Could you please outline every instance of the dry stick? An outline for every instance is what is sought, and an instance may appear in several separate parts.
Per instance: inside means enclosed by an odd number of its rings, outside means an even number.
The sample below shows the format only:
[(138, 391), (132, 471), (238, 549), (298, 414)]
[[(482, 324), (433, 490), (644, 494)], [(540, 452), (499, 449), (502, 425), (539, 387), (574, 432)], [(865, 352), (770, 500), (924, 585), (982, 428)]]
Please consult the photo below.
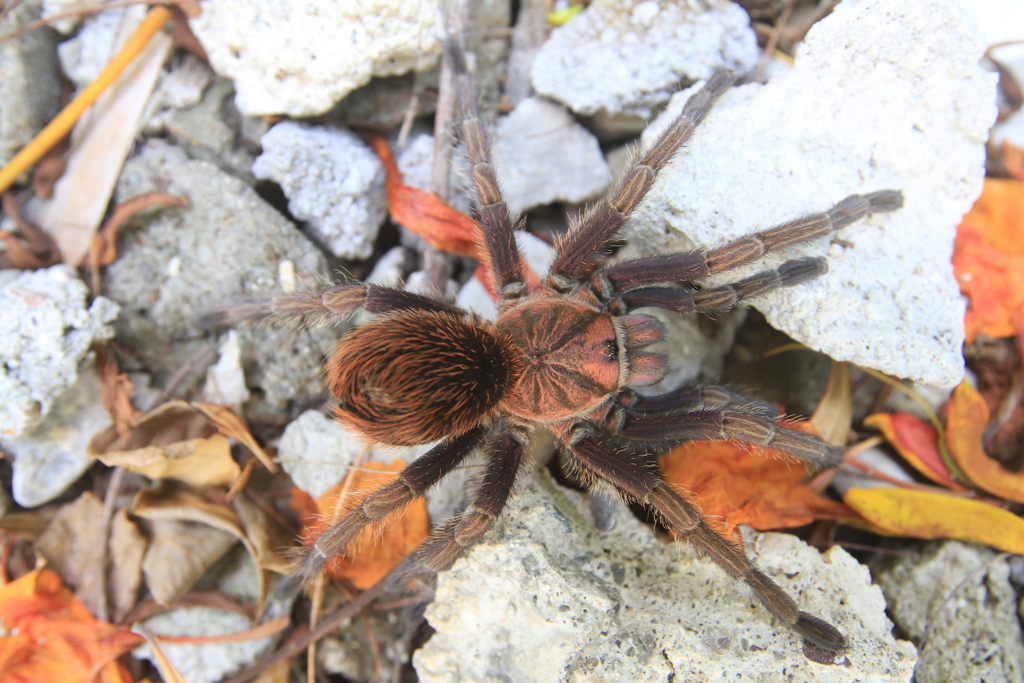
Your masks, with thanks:
[(796, 3), (796, 0), (788, 0), (776, 21), (767, 41), (761, 57), (758, 63), (753, 80), (760, 83), (764, 81), (768, 65), (770, 61), (781, 34), (782, 29), (785, 23), (789, 18)]
[(139, 26), (135, 33), (95, 79), (78, 94), (49, 124), (12, 158), (10, 162), (0, 170), (0, 192), (6, 190), (25, 171), (39, 161), (46, 152), (69, 133), (76, 122), (82, 115), (124, 70), (171, 17), (171, 13), (166, 7), (158, 6), (151, 9)]
[[(456, 91), (452, 68), (448, 57), (445, 53), (442, 58), (442, 63), (435, 116), (434, 139), (434, 152), (431, 176), (432, 191), (447, 202), (450, 196), (450, 168), (453, 151), (452, 138), (452, 128), (456, 106)], [(423, 255), (423, 263), (428, 283), (440, 293), (445, 293), (451, 267), (448, 255), (427, 243)], [(447, 27), (448, 35), (464, 35), (466, 22), (467, 4), (465, 0), (456, 0), (450, 5)]]
[(371, 604), (387, 588), (389, 574), (358, 596), (355, 600), (340, 607), (316, 626), (302, 636), (286, 644), (270, 655), (221, 682), (223, 683), (247, 683), (278, 662), (292, 658), (298, 655), (311, 644), (330, 634), (344, 621)]
[(108, 538), (114, 512), (114, 508), (125, 478), (125, 469), (119, 466), (115, 466), (105, 494), (99, 537), (100, 544), (98, 561), (100, 576), (100, 587), (99, 612), (96, 616), (101, 622), (111, 622), (107, 588), (106, 573)]
[[(357, 470), (351, 469), (346, 475), (341, 489), (331, 512), (330, 524), (337, 522), (343, 511), (351, 490)], [(310, 628), (316, 628), (322, 603), (326, 571), (320, 570), (314, 580), (314, 589), (312, 599), (310, 622)], [(307, 680), (311, 683), (315, 682), (316, 662), (316, 643), (312, 642), (307, 651)], [(362, 466), (368, 450), (365, 446), (360, 452), (355, 461), (355, 466)]]

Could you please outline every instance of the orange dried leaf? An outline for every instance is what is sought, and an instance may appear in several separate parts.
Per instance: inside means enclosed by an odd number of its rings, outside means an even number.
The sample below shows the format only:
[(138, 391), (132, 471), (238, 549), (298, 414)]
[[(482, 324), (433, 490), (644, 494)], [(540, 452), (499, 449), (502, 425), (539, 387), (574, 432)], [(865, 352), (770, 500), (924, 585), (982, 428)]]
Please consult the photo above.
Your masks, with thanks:
[(864, 420), (864, 424), (882, 432), (888, 442), (899, 452), (901, 456), (919, 472), (934, 482), (956, 491), (965, 491), (970, 490), (955, 479), (943, 461), (939, 451), (939, 434), (933, 426), (907, 413), (873, 414)]
[(1024, 503), (1024, 474), (1012, 472), (986, 454), (982, 445), (982, 436), (990, 417), (988, 407), (980, 393), (964, 380), (954, 390), (947, 407), (946, 441), (950, 454), (972, 483), (992, 494), (1007, 500)]
[(890, 533), (924, 539), (949, 538), (985, 544), (1006, 552), (1024, 553), (1024, 520), (1008, 511), (968, 498), (918, 490), (879, 487), (868, 489), (850, 489), (844, 497), (844, 502), (873, 524)]
[(659, 460), (666, 480), (670, 483), (681, 486), (695, 494), (695, 501), (705, 515), (721, 518), (729, 532), (737, 524), (744, 523), (761, 530), (801, 526), (818, 519), (835, 519), (851, 516), (851, 511), (846, 506), (827, 499), (808, 489), (803, 482), (807, 474), (805, 467), (784, 454), (766, 449), (751, 450), (744, 445), (727, 441), (691, 441), (673, 449)]
[(114, 660), (141, 643), (143, 639), (128, 629), (96, 620), (61, 582), (60, 577), (53, 570), (41, 569), (30, 573), (0, 588), (0, 621), (8, 635), (0, 639), (0, 680), (11, 683), (33, 683), (39, 681), (60, 681), (88, 683), (95, 680), (104, 683), (130, 683), (132, 679), (124, 668)]
[[(365, 528), (352, 545), (350, 554), (328, 560), (325, 571), (333, 579), (348, 579), (356, 588), (365, 589), (373, 585), (395, 567), (426, 539), (429, 532), (429, 523), (424, 499), (419, 498), (405, 508), (403, 512), (386, 519), (383, 526)], [(390, 483), (406, 465), (397, 460), (388, 465), (377, 463), (366, 463), (363, 468), (376, 471), (357, 470), (353, 474), (345, 507), (349, 509), (368, 494)], [(302, 538), (311, 544), (323, 530), (324, 518), (330, 519), (346, 482), (342, 482), (331, 488), (316, 501), (317, 515), (304, 517)], [(308, 494), (293, 494), (292, 503), (297, 510), (309, 510)]]
[(1014, 318), (1024, 315), (1024, 183), (1016, 180), (986, 179), (981, 195), (958, 227), (953, 256), (954, 271), (962, 293), (971, 300), (965, 318), (966, 342), (971, 343), (980, 332), (996, 338), (1015, 335)]
[(385, 167), (385, 183), (390, 215), (395, 222), (422, 236), (427, 243), (443, 251), (472, 258), (478, 258), (478, 245), (482, 243), (479, 227), (473, 219), (453, 208), (437, 195), (405, 184), (387, 142), (381, 135), (367, 135), (367, 140)]

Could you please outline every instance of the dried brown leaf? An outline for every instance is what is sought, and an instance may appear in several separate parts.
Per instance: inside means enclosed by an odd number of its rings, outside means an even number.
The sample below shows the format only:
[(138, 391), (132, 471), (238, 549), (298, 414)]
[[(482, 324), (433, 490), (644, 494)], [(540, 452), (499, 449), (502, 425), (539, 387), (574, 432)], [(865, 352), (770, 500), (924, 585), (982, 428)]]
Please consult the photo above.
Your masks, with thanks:
[(108, 544), (108, 598), (115, 623), (121, 623), (123, 618), (135, 607), (142, 584), (142, 564), (148, 544), (148, 540), (135, 522), (128, 517), (127, 510), (122, 508), (116, 512), (111, 522), (111, 532)]
[(848, 363), (832, 361), (829, 379), (823, 396), (810, 420), (821, 438), (833, 446), (845, 446), (853, 421), (853, 406), (849, 367)]
[(197, 402), (190, 405), (207, 416), (215, 427), (223, 434), (238, 441), (251, 451), (270, 472), (277, 472), (279, 469), (272, 459), (253, 437), (247, 426), (229, 407), (215, 404)]
[(87, 454), (111, 467), (120, 466), (153, 479), (174, 479), (196, 486), (227, 486), (239, 476), (241, 469), (231, 456), (230, 444), (225, 436), (214, 433), (215, 429), (204, 415), (195, 411), (187, 402), (173, 401), (161, 406), (140, 418), (136, 426), (123, 435), (119, 434), (115, 424), (94, 435), (87, 448)]
[[(133, 504), (133, 513), (146, 519), (205, 525), (241, 541), (260, 570), (258, 591), (261, 606), (268, 586), (268, 571), (288, 571), (288, 563), (276, 553), (276, 548), (286, 546), (286, 536), (273, 525), (263, 511), (244, 496), (235, 500), (232, 505), (210, 500), (199, 492), (183, 486), (165, 484), (155, 488), (141, 491)], [(176, 597), (189, 589), (194, 582), (220, 555), (213, 557), (213, 550), (221, 546), (211, 542), (208, 563), (189, 582), (181, 581), (176, 584)], [(176, 542), (171, 537), (162, 551), (166, 555), (173, 555), (174, 548), (168, 544)], [(167, 531), (175, 531), (168, 527), (162, 527)], [(195, 562), (195, 567), (199, 569), (200, 563)]]
[(74, 501), (62, 506), (46, 530), (34, 543), (35, 550), (47, 560), (49, 566), (61, 576), (65, 583), (75, 589), (77, 596), (93, 614), (101, 614), (100, 602), (104, 598), (103, 577), (100, 561), (100, 521), (103, 515), (103, 502), (90, 492), (85, 492)]

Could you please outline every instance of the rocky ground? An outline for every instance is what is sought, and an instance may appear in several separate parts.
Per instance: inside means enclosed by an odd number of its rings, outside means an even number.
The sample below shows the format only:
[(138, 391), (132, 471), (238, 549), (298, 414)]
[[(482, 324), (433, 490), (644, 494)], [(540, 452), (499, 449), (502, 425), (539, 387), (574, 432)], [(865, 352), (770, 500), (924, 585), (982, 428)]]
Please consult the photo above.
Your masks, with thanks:
[[(450, 134), (456, 113), (441, 56), (445, 31), (464, 35), (505, 198), (523, 220), (519, 243), (533, 271), (546, 272), (554, 240), (592, 199), (612, 188), (635, 146), (648, 147), (717, 66), (741, 75), (627, 224), (613, 259), (707, 247), (831, 205), (851, 194), (898, 188), (905, 204), (791, 252), (826, 257), (829, 271), (813, 282), (760, 297), (747, 308), (706, 320), (665, 314), (671, 372), (651, 393), (718, 379), (798, 416), (814, 414), (837, 362), (853, 367), (851, 423), (885, 408), (916, 411), (857, 366), (905, 380), (936, 407), (964, 376), (964, 303), (950, 264), (955, 229), (980, 192), (996, 109), (996, 75), (980, 61), (989, 45), (1019, 39), (1012, 7), (970, 11), (953, 0), (846, 0), (840, 3), (635, 0), (594, 0), (573, 19), (560, 3), (500, 0), (338, 3), (207, 0), (188, 4), (174, 37), (158, 36), (118, 87), (75, 132), (65, 173), (49, 196), (30, 185), (16, 191), (17, 212), (52, 236), (65, 262), (0, 270), (0, 447), (5, 457), (0, 497), (7, 577), (16, 578), (44, 557), (88, 605), (101, 604), (107, 620), (167, 635), (216, 636), (249, 629), (254, 614), (190, 596), (214, 594), (255, 606), (286, 564), (278, 551), (298, 526), (295, 487), (315, 499), (368, 463), (409, 462), (428, 448), (371, 448), (327, 416), (331, 401), (321, 385), (324, 356), (356, 320), (336, 326), (202, 325), (202, 314), (261, 299), (337, 273), (418, 292), (442, 292), (485, 317), (496, 311), (469, 258), (443, 254), (390, 217), (384, 165), (366, 141), (368, 131), (385, 135), (406, 185), (440, 193), (459, 211), (473, 208), (463, 151)], [(352, 619), (318, 645), (316, 665), (329, 680), (517, 681), (596, 680), (1024, 681), (1022, 558), (960, 541), (897, 541), (823, 520), (789, 533), (743, 531), (747, 553), (806, 609), (838, 625), (851, 645), (838, 659), (811, 652), (716, 566), (668, 542), (662, 531), (616, 502), (604, 530), (542, 443), (536, 468), (493, 531), (428, 590)], [(86, 2), (5, 3), (0, 37), (42, 16), (53, 22), (0, 43), (0, 166), (59, 111), (62, 90), (90, 83), (147, 10), (134, 6), (59, 18)], [(141, 437), (121, 437), (131, 465), (107, 459), (97, 440), (111, 420), (109, 394), (117, 373), (132, 420), (174, 399), (232, 407), (239, 416), (223, 477), (152, 473), (138, 466)], [(191, 683), (219, 681), (273, 652), (283, 635), (237, 642), (163, 645), (174, 667)], [(89, 267), (90, 237), (114, 206), (149, 193), (187, 199), (187, 205), (150, 208), (127, 220), (116, 239), (116, 260)], [(461, 469), (426, 497), (430, 522), (438, 525), (467, 503), (463, 487), (479, 467)], [(133, 539), (103, 552), (98, 583), (85, 580), (74, 539), (112, 536), (120, 518)], [(147, 446), (213, 436), (215, 420), (200, 427), (163, 414)], [(133, 651), (130, 675), (156, 679), (157, 654), (148, 644)], [(313, 598), (326, 614), (358, 585), (350, 582)], [(250, 454), (263, 447), (286, 472), (271, 478)], [(881, 470), (910, 478), (885, 449), (875, 448)], [(6, 202), (0, 229), (24, 236)], [(831, 496), (842, 495), (855, 473), (839, 470)], [(1011, 116), (994, 135), (1013, 140), (1021, 128)], [(118, 604), (115, 575), (132, 587)], [(293, 614), (309, 618), (305, 596)]]

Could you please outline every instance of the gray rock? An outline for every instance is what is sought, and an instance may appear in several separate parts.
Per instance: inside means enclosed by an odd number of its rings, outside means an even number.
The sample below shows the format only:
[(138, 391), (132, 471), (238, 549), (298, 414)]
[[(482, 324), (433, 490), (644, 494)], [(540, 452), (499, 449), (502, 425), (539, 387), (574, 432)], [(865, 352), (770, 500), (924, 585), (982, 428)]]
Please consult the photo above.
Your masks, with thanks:
[[(176, 144), (186, 150), (190, 157), (209, 161), (249, 184), (256, 182), (251, 170), (255, 156), (240, 137), (234, 121), (229, 121), (225, 114), (228, 108), (233, 109), (229, 99), (235, 94), (231, 82), (217, 79), (203, 94), (199, 102), (191, 107), (170, 109), (151, 120), (151, 127), (162, 128)], [(161, 101), (166, 103), (166, 98), (177, 95), (161, 95)], [(260, 122), (263, 131), (267, 131), (267, 124)], [(243, 125), (252, 120), (243, 118)]]
[(322, 114), (347, 94), (376, 77), (393, 76), (434, 66), (440, 53), (444, 26), (437, 0), (414, 0), (398, 3), (380, 0), (358, 3), (340, 3), (329, 0), (315, 0), (303, 3), (254, 3), (247, 0), (207, 0), (200, 15), (189, 19), (190, 26), (209, 56), (212, 67), (221, 75), (235, 80), (238, 110), (247, 115), (285, 114), (298, 117)]
[(602, 195), (610, 180), (610, 174), (596, 138), (573, 119), (572, 115), (563, 107), (543, 98), (531, 97), (521, 102), (510, 114), (499, 119), (494, 136), (492, 155), (505, 200), (514, 213), (559, 201), (578, 204)]
[(100, 296), (87, 306), (88, 289), (73, 268), (64, 264), (36, 271), (0, 270), (0, 405), (0, 434), (3, 438), (18, 437), (34, 427), (49, 413), (60, 398), (77, 380), (79, 364), (90, 351), (93, 344), (111, 338), (114, 330), (108, 325), (117, 318), (119, 307), (109, 299)]
[[(213, 344), (207, 332), (196, 328), (195, 315), (254, 300), (261, 300), (280, 292), (279, 267), (289, 261), (300, 275), (321, 276), (326, 271), (323, 256), (301, 233), (243, 183), (208, 162), (188, 159), (182, 150), (161, 141), (151, 141), (126, 164), (118, 185), (118, 201), (152, 190), (190, 197), (191, 205), (186, 208), (153, 212), (142, 217), (143, 227), (125, 230), (118, 260), (108, 268), (104, 282), (107, 293), (127, 310), (118, 326), (118, 338), (145, 359), (158, 384), (186, 362), (202, 344)], [(270, 410), (280, 410), (296, 396), (319, 395), (323, 358), (336, 336), (332, 330), (322, 328), (300, 329), (276, 327), (263, 324), (238, 329), (243, 364), (250, 389), (260, 389), (259, 395)], [(199, 377), (206, 367), (198, 367)]]
[(1007, 559), (994, 560), (996, 553), (984, 547), (953, 541), (927, 544), (922, 553), (911, 558), (890, 558), (874, 565), (873, 570), (889, 604), (890, 614), (903, 632), (921, 644), (920, 657), (915, 672), (916, 683), (942, 683), (950, 681), (994, 681), (1017, 682), (1024, 681), (1024, 638), (1017, 612), (1018, 597), (1010, 581), (1010, 565)]
[(787, 534), (751, 534), (747, 539), (747, 553), (806, 610), (834, 622), (851, 643), (847, 654), (834, 665), (817, 664), (804, 656), (799, 637), (774, 619), (716, 565), (665, 543), (618, 503), (618, 525), (604, 534), (593, 529), (583, 496), (557, 487), (543, 471), (524, 485), (484, 541), (440, 575), (435, 602), (427, 608), (427, 619), (437, 631), (413, 659), (421, 681), (663, 681), (667, 680), (846, 681), (909, 681), (916, 656), (912, 644), (893, 639), (880, 590), (871, 584), (868, 571), (837, 546), (822, 554)]
[(366, 259), (371, 255), (376, 236), (387, 215), (383, 166), (375, 154), (353, 133), (344, 129), (305, 125), (285, 120), (272, 127), (262, 138), (263, 153), (255, 160), (252, 170), (257, 178), (272, 180), (280, 184), (289, 200), (289, 211), (298, 218), (308, 222), (309, 231), (335, 255), (341, 258)]
[[(0, 44), (0, 114), (0, 166), (4, 165), (54, 117), (60, 109), (61, 91), (57, 53), (57, 35), (46, 26), (19, 35)], [(9, 7), (9, 11), (0, 21), (0, 34), (6, 34), (38, 18), (40, 14), (38, 5), (31, 3), (20, 3)]]
[(680, 81), (690, 83), (709, 76), (714, 67), (722, 66), (744, 74), (758, 59), (757, 42), (745, 10), (727, 0), (596, 0), (564, 27), (556, 28), (535, 57), (531, 72), (533, 86), (537, 93), (563, 103), (578, 114), (632, 115), (648, 119), (678, 88)]
[[(994, 117), (994, 76), (977, 66), (982, 49), (967, 17), (953, 4), (866, 0), (843, 4), (810, 31), (792, 70), (763, 87), (753, 83), (727, 92), (625, 228), (632, 252), (679, 251), (698, 245), (707, 248), (810, 212), (825, 210), (849, 194), (892, 188), (903, 191), (906, 205), (898, 211), (862, 220), (840, 232), (841, 243), (817, 242), (782, 254), (828, 255), (829, 273), (810, 283), (770, 294), (754, 302), (772, 325), (816, 350), (897, 376), (949, 387), (962, 377), (963, 304), (950, 265), (955, 226), (981, 190), (985, 138)], [(648, 144), (686, 98), (682, 93), (645, 136)]]
[(52, 411), (38, 427), (16, 439), (4, 440), (4, 448), (14, 456), (12, 490), (15, 501), (25, 507), (33, 507), (47, 503), (63, 493), (85, 473), (94, 462), (86, 454), (86, 446), (93, 435), (110, 424), (110, 417), (100, 401), (101, 387), (98, 374), (93, 364), (82, 368), (75, 385), (54, 400)]

